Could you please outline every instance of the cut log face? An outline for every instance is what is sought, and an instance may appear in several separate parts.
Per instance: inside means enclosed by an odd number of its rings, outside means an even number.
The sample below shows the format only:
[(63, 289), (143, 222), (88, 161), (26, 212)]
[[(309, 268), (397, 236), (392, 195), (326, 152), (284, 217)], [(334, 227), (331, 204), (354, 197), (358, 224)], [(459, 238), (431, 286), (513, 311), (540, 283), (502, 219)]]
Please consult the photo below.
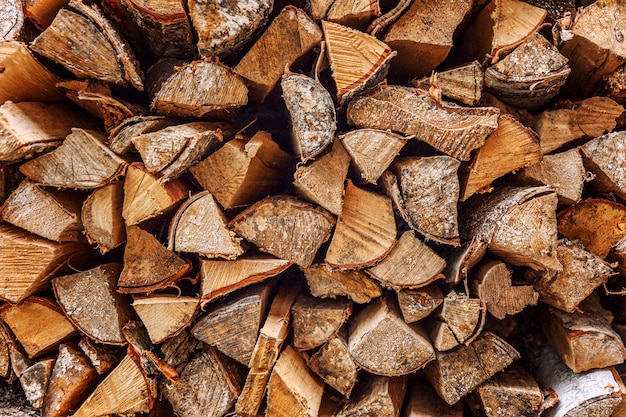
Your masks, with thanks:
[(323, 20), (322, 25), (328, 58), (337, 90), (337, 100), (341, 106), (346, 103), (355, 95), (367, 88), (374, 86), (385, 78), (389, 67), (389, 61), (396, 55), (389, 46), (372, 36), (345, 26)]
[(67, 136), (62, 145), (53, 151), (29, 161), (20, 166), (20, 171), (30, 179), (43, 185), (62, 188), (90, 189), (100, 187), (113, 181), (122, 174), (126, 168), (126, 161), (119, 157), (104, 145), (106, 138), (101, 132), (77, 128), (73, 128), (71, 134)]
[(302, 270), (307, 281), (311, 293), (314, 297), (325, 298), (334, 298), (338, 296), (345, 296), (349, 298), (354, 302), (360, 304), (369, 303), (372, 299), (382, 295), (381, 287), (372, 279), (367, 276), (364, 272), (357, 270), (337, 270), (325, 264), (316, 264)]
[(338, 137), (352, 160), (352, 165), (359, 179), (367, 183), (376, 184), (379, 178), (389, 166), (405, 144), (407, 139), (399, 135), (386, 131), (371, 129), (359, 129), (347, 133)]
[(173, 121), (162, 116), (136, 116), (125, 120), (109, 132), (109, 148), (121, 156), (134, 150), (132, 140), (136, 136), (145, 133), (156, 131), (164, 128), (173, 123)]
[(538, 271), (527, 275), (532, 281), (533, 286), (540, 296), (540, 301), (568, 312), (575, 311), (579, 303), (589, 296), (595, 289), (601, 285), (611, 276), (616, 274), (610, 266), (600, 258), (587, 250), (578, 243), (566, 239), (558, 240), (556, 251), (558, 260), (563, 266), (562, 271)]
[(196, 311), (199, 305), (200, 299), (195, 297), (173, 296), (164, 295), (158, 296), (134, 296), (132, 304), (139, 317), (144, 324), (148, 332), (150, 339), (154, 344), (158, 344), (180, 332), (184, 328), (190, 325)]
[(407, 376), (394, 377), (378, 376), (368, 376), (359, 383), (351, 399), (344, 404), (334, 415), (336, 417), (343, 417), (363, 415), (369, 415), (383, 417), (399, 417), (407, 387)]
[(122, 345), (126, 343), (121, 331), (121, 326), (134, 315), (127, 298), (116, 293), (117, 283), (123, 265), (112, 263), (102, 265), (93, 269), (78, 273), (59, 277), (53, 280), (53, 287), (57, 300), (72, 323), (82, 332), (89, 337), (101, 343), (117, 345)]
[[(248, 101), (248, 90), (241, 77), (224, 65), (205, 60), (206, 61), (195, 61), (183, 66), (170, 67), (170, 62), (166, 61), (157, 62), (150, 70), (147, 76), (151, 78), (153, 73), (167, 70), (170, 74), (160, 84), (151, 86), (151, 110), (158, 114), (186, 117), (219, 117), (227, 114), (234, 109), (244, 106)], [(161, 70), (160, 65), (166, 67)]]
[[(30, 297), (18, 304), (6, 304), (0, 311), (0, 317), (9, 328), (26, 353), (30, 358), (41, 356), (55, 350), (58, 345), (77, 336), (76, 330), (72, 324), (65, 316), (57, 304), (47, 299), (38, 297)], [(37, 320), (31, 319), (37, 316)]]
[(269, 379), (266, 413), (266, 417), (316, 417), (320, 407), (324, 388), (324, 384), (311, 371), (307, 366), (303, 358), (289, 345), (281, 354), (276, 363)]
[(226, 209), (253, 203), (264, 197), (275, 193), (285, 188), (289, 183), (289, 177), (286, 173), (294, 170), (295, 158), (291, 155), (281, 150), (269, 133), (260, 131), (247, 141), (242, 138), (236, 138), (227, 142), (219, 149), (197, 164), (191, 167), (190, 171), (203, 188), (212, 193), (219, 203)]
[[(476, 60), (470, 64), (435, 73), (435, 78), (442, 95), (449, 98), (470, 106), (476, 106), (480, 101), (482, 96), (484, 72), (481, 65)], [(417, 87), (426, 90), (433, 86), (429, 79), (424, 79), (413, 83)]]
[(437, 310), (433, 316), (435, 320), (433, 326), (431, 326), (431, 337), (435, 348), (439, 351), (448, 350), (460, 344), (468, 345), (480, 335), (484, 324), (486, 311), (484, 303), (479, 299), (451, 291), (444, 299), (440, 309)]
[(25, 370), (20, 377), (20, 383), (27, 399), (34, 408), (40, 410), (43, 406), (43, 401), (49, 381), (53, 366), (56, 358), (50, 358), (39, 361)]
[(445, 266), (445, 261), (427, 246), (415, 237), (414, 231), (407, 231), (402, 234), (389, 254), (378, 264), (368, 269), (368, 273), (373, 277), (380, 281), (384, 286), (393, 288), (397, 290), (405, 288), (418, 288), (426, 285), (444, 276), (441, 273)]
[[(455, 350), (449, 352), (437, 354), (437, 359), (427, 366), (425, 374), (439, 396), (450, 405), (455, 404), (464, 396), (475, 389), (479, 385), (507, 367), (520, 356), (516, 350), (499, 337), (489, 332), (484, 332), (468, 346), (462, 346)], [(458, 378), (458, 375), (463, 375), (463, 378)]]
[(282, 196), (272, 196), (260, 201), (234, 218), (229, 224), (236, 233), (257, 246), (262, 250), (280, 258), (291, 261), (302, 267), (310, 266), (320, 246), (329, 238), (331, 230), (335, 222), (333, 217), (322, 209), (317, 208), (294, 197), (281, 195)]
[(437, 101), (427, 95), (419, 93), (412, 88), (396, 86), (378, 86), (355, 97), (348, 106), (348, 122), (362, 128), (386, 129), (409, 135), (413, 135), (438, 150), (457, 159), (468, 160), (471, 151), (483, 145), (486, 138), (498, 125), (499, 109), (488, 107), (464, 108)]
[(352, 303), (348, 300), (344, 298), (328, 299), (319, 299), (312, 296), (307, 293), (301, 293), (291, 309), (293, 324), (293, 346), (296, 350), (303, 351), (314, 349), (329, 341), (339, 330), (348, 319), (352, 312)]
[(33, 233), (56, 242), (71, 241), (81, 240), (83, 227), (80, 216), (82, 201), (82, 195), (45, 189), (31, 182), (26, 180), (12, 193), (0, 208), (0, 217), (5, 221)]
[(316, 351), (311, 357), (308, 362), (309, 368), (314, 372), (327, 384), (336, 390), (348, 399), (357, 381), (359, 373), (359, 367), (353, 359), (349, 352), (346, 339), (339, 333), (333, 337)]
[[(328, 21), (336, 23), (353, 28), (358, 30), (365, 31), (371, 21), (376, 17), (380, 15), (380, 6), (378, 1), (360, 0), (356, 1), (348, 0), (334, 1), (328, 10), (326, 17)], [(319, 19), (324, 20), (323, 17)]]
[(440, 398), (429, 383), (421, 379), (414, 379), (409, 382), (409, 386), (406, 397), (407, 399), (405, 408), (402, 417), (464, 417), (463, 404), (459, 402), (452, 405), (448, 404)]
[(78, 342), (78, 346), (87, 357), (96, 370), (99, 375), (102, 375), (106, 373), (110, 370), (122, 360), (124, 356), (124, 351), (117, 347), (109, 345), (98, 344), (87, 338), (83, 338)]
[[(404, 212), (410, 226), (428, 239), (441, 243), (458, 246), (460, 241), (458, 233), (457, 206), (460, 188), (457, 173), (460, 163), (457, 159), (446, 156), (434, 156), (430, 157), (409, 157), (397, 159), (391, 167), (398, 179), (402, 202), (399, 210)], [(437, 210), (432, 209), (437, 206)]]
[(87, 240), (92, 244), (96, 243), (103, 254), (117, 247), (126, 241), (126, 233), (122, 214), (124, 185), (124, 181), (118, 181), (94, 190), (91, 194), (84, 202), (81, 212), (81, 219), (84, 227)]
[(397, 376), (411, 373), (423, 367), (430, 361), (434, 359), (434, 350), (424, 330), (416, 323), (409, 325), (405, 323), (397, 306), (393, 305), (390, 299), (382, 299), (381, 301), (371, 304), (353, 317), (350, 323), (348, 346), (354, 360), (365, 370), (378, 375)]
[(445, 60), (453, 45), (453, 37), (457, 28), (471, 8), (472, 4), (470, 0), (448, 0), (443, 3), (432, 0), (422, 0), (412, 3), (397, 21), (390, 26), (383, 41), (399, 54), (391, 63), (391, 73), (395, 76), (400, 76), (404, 79), (428, 75), (440, 64)]
[[(233, 70), (248, 80), (251, 93), (251, 99), (261, 103), (279, 81), (284, 72), (286, 66), (290, 66), (299, 58), (305, 54), (321, 41), (322, 33), (318, 26), (312, 21), (304, 11), (292, 6), (287, 6), (279, 14)], [(264, 65), (259, 65), (260, 61)]]
[(612, 192), (622, 201), (626, 200), (626, 158), (624, 150), (626, 149), (626, 134), (623, 132), (614, 132), (597, 138), (586, 143), (580, 149), (584, 157), (585, 166), (596, 176), (592, 183), (600, 192)]
[(415, 289), (402, 289), (397, 291), (398, 303), (402, 313), (405, 322), (410, 323), (418, 321), (432, 313), (443, 301), (444, 297), (441, 291), (437, 285), (433, 284)]

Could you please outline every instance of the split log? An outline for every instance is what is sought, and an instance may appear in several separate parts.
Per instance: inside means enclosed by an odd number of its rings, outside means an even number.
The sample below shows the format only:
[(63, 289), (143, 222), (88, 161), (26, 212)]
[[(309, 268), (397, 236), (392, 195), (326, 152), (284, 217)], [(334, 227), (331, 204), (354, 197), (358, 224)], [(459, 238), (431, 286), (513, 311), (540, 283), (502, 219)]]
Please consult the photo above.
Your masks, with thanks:
[(55, 102), (63, 100), (63, 95), (55, 86), (60, 80), (38, 61), (34, 57), (26, 45), (17, 41), (7, 40), (0, 43), (0, 67), (4, 68), (0, 82), (0, 102), (5, 102), (10, 100), (14, 102)]
[(371, 279), (363, 272), (359, 270), (341, 270), (335, 269), (325, 264), (315, 264), (307, 268), (302, 269), (311, 293), (314, 297), (325, 298), (332, 298), (344, 296), (359, 304), (369, 303), (372, 299), (382, 295), (382, 290), (375, 280)]
[(313, 374), (299, 354), (288, 345), (278, 358), (268, 382), (267, 395), (267, 404), (265, 416), (270, 417), (313, 417), (317, 416), (321, 404), (324, 386), (317, 376)]
[(468, 0), (447, 0), (443, 3), (432, 0), (422, 0), (412, 3), (399, 19), (390, 26), (383, 40), (390, 47), (399, 54), (391, 63), (390, 75), (403, 80), (428, 75), (445, 60), (453, 46), (453, 37), (458, 27), (472, 7), (472, 2)]
[(155, 218), (172, 211), (188, 196), (188, 188), (183, 182), (176, 180), (162, 182), (155, 176), (149, 173), (142, 164), (131, 164), (127, 169), (124, 184), (124, 195), (122, 211), (122, 215), (127, 226), (139, 224), (147, 220)]
[(44, 29), (50, 26), (59, 10), (69, 5), (67, 0), (29, 0), (23, 4), (24, 14), (39, 28)]
[(305, 0), (305, 9), (308, 14), (316, 21), (325, 20), (328, 11), (333, 4), (334, 0)]
[(383, 173), (393, 161), (407, 141), (407, 139), (399, 135), (386, 131), (371, 129), (358, 129), (339, 136), (340, 140), (350, 157), (357, 178), (365, 183), (375, 184)]
[(266, 196), (279, 192), (289, 184), (289, 177), (287, 173), (293, 171), (295, 160), (293, 156), (281, 150), (277, 143), (273, 141), (269, 133), (260, 131), (247, 140), (243, 138), (236, 138), (227, 142), (219, 149), (189, 169), (191, 173), (204, 189), (212, 193), (216, 200), (226, 209), (253, 203)]
[(472, 391), (482, 383), (511, 364), (514, 360), (519, 359), (520, 355), (513, 347), (497, 336), (489, 332), (484, 332), (468, 346), (462, 346), (455, 350), (443, 353), (437, 353), (437, 359), (426, 366), (425, 374), (439, 396), (450, 405), (457, 403), (461, 398)]
[(626, 145), (626, 135), (622, 132), (614, 132), (594, 139), (581, 146), (580, 150), (583, 156), (584, 166), (596, 176), (591, 183), (600, 193), (613, 193), (622, 201), (626, 200), (626, 161), (623, 150)]
[(174, 123), (174, 121), (163, 116), (137, 116), (126, 119), (109, 132), (109, 148), (120, 155), (124, 155), (134, 150), (133, 148), (132, 139), (138, 135), (155, 131), (162, 129)]
[(43, 400), (47, 389), (51, 374), (56, 358), (48, 358), (35, 363), (23, 372), (19, 379), (25, 395), (30, 404), (36, 409), (41, 410), (43, 406)]
[(161, 343), (165, 340), (177, 334), (190, 324), (199, 305), (200, 299), (192, 297), (164, 295), (154, 296), (134, 296), (132, 305), (146, 328), (152, 343), (157, 344)]
[(20, 1), (8, 0), (4, 0), (1, 5), (0, 18), (0, 39), (5, 40), (13, 40), (18, 38), (24, 24), (24, 17), (23, 6)]
[(256, 283), (261, 282), (269, 278), (280, 274), (289, 268), (293, 262), (271, 257), (244, 257), (228, 261), (214, 259), (200, 259), (200, 264), (201, 294), (203, 301), (210, 301), (244, 287)]
[(512, 285), (511, 277), (512, 273), (503, 262), (496, 260), (492, 260), (482, 265), (476, 272), (476, 276), (471, 282), (473, 291), (486, 306), (487, 310), (495, 317), (501, 320), (507, 315), (514, 315), (519, 313), (528, 306), (536, 305), (538, 300), (539, 295), (530, 285)]
[(485, 304), (479, 298), (470, 298), (469, 296), (451, 291), (444, 299), (442, 305), (433, 315), (433, 319), (430, 326), (430, 333), (431, 339), (436, 350), (440, 352), (452, 349), (460, 344), (469, 345), (478, 337), (482, 330), (485, 322), (486, 311)]
[(378, 86), (361, 94), (353, 99), (348, 106), (348, 123), (363, 128), (387, 129), (413, 136), (446, 154), (461, 160), (468, 160), (471, 151), (482, 146), (487, 136), (496, 129), (499, 110), (489, 107), (463, 108), (439, 101), (412, 88), (396, 86)]
[(42, 417), (63, 417), (68, 415), (78, 407), (86, 398), (90, 391), (97, 382), (98, 376), (96, 371), (82, 351), (75, 346), (70, 344), (64, 344), (59, 347), (59, 353), (51, 373), (49, 383), (43, 401)]
[(81, 112), (63, 103), (53, 103), (25, 102), (15, 103), (6, 100), (0, 107), (0, 136), (2, 140), (0, 148), (0, 162), (10, 163), (29, 158), (49, 151), (61, 145), (66, 136), (72, 132), (72, 128), (82, 127), (89, 128), (95, 128), (95, 123)]
[(20, 166), (20, 171), (30, 179), (43, 185), (62, 188), (90, 189), (100, 187), (117, 179), (126, 170), (126, 161), (118, 156), (104, 145), (106, 138), (102, 132), (77, 128), (73, 128), (72, 131), (58, 148), (53, 151), (31, 160)]
[(122, 345), (127, 343), (122, 334), (121, 328), (126, 321), (133, 317), (133, 312), (129, 302), (126, 297), (116, 293), (117, 282), (123, 266), (115, 263), (108, 263), (86, 271), (54, 278), (52, 283), (56, 298), (68, 318), (76, 328), (89, 337), (101, 343), (116, 345)]
[(562, 267), (556, 257), (557, 226), (555, 213), (557, 205), (557, 197), (555, 192), (547, 187), (521, 188), (504, 188), (473, 200), (465, 209), (463, 217), (460, 221), (460, 236), (466, 239), (475, 238), (489, 244), (490, 250), (505, 261), (513, 265), (524, 265), (534, 269), (546, 269), (561, 270)]
[(349, 180), (346, 187), (342, 212), (339, 218), (329, 247), (324, 261), (332, 267), (348, 269), (371, 266), (386, 256), (392, 248), (396, 240), (395, 220), (390, 199), (385, 196), (355, 186)]
[(293, 333), (293, 346), (296, 350), (301, 351), (311, 350), (320, 346), (327, 342), (336, 334), (349, 318), (352, 312), (352, 303), (348, 300), (344, 298), (328, 299), (319, 299), (312, 296), (307, 293), (301, 293), (291, 309)]
[(346, 338), (341, 332), (335, 335), (315, 352), (311, 356), (308, 362), (309, 368), (314, 372), (328, 385), (345, 397), (349, 398), (358, 378), (359, 372), (359, 368), (349, 352)]
[(408, 323), (412, 323), (420, 320), (426, 317), (441, 305), (444, 298), (442, 293), (437, 285), (433, 284), (415, 289), (402, 289), (397, 292), (398, 303), (404, 319)]
[(463, 417), (463, 407), (461, 401), (451, 405), (448, 404), (440, 398), (429, 383), (421, 379), (415, 378), (409, 382), (408, 392), (406, 396), (407, 400), (402, 417)]
[[(397, 159), (392, 165), (392, 169), (398, 179), (401, 196), (401, 202), (397, 207), (411, 228), (417, 231), (427, 239), (440, 243), (458, 246), (460, 241), (458, 231), (457, 210), (460, 188), (457, 174), (460, 164), (459, 160), (446, 156), (434, 156), (430, 157), (406, 157)], [(432, 209), (437, 206), (437, 210)]]
[(141, 91), (143, 87), (142, 75), (139, 64), (127, 43), (113, 27), (96, 5), (87, 6), (80, 2), (72, 1), (70, 6), (72, 10), (66, 9), (59, 10), (50, 26), (35, 39), (30, 46), (32, 50), (64, 66), (79, 78), (92, 78), (124, 86), (131, 86)]
[(384, 298), (379, 301), (371, 304), (354, 316), (350, 323), (349, 328), (348, 348), (353, 358), (363, 369), (376, 375), (393, 376), (406, 375), (424, 367), (427, 363), (433, 360), (435, 355), (433, 348), (425, 332), (418, 323), (409, 324), (405, 323), (397, 306), (390, 298)]
[(423, 79), (412, 83), (415, 87), (428, 91), (432, 87), (440, 89), (442, 95), (449, 98), (470, 106), (475, 106), (481, 101), (483, 86), (484, 73), (481, 65), (476, 60), (470, 64), (435, 73), (432, 78)]
[(290, 260), (302, 267), (310, 266), (320, 246), (329, 238), (331, 230), (335, 222), (333, 217), (325, 211), (291, 196), (271, 196), (260, 201), (235, 217), (229, 225), (236, 233), (257, 246), (262, 250), (285, 260)]
[(350, 156), (341, 142), (336, 140), (332, 143), (330, 152), (324, 154), (307, 165), (302, 164), (298, 166), (294, 175), (294, 187), (297, 193), (306, 199), (321, 206), (336, 215), (340, 215), (342, 210), (345, 182), (348, 172), (350, 161)]
[[(318, 26), (308, 17), (304, 11), (292, 6), (287, 6), (276, 17), (261, 36), (240, 61), (233, 71), (246, 79), (250, 89), (250, 100), (261, 103), (279, 81), (285, 70), (286, 66), (290, 66), (299, 58), (304, 55), (322, 40), (322, 33)], [(259, 65), (262, 61), (263, 65)]]
[(53, 190), (47, 190), (25, 179), (20, 185), (8, 198), (0, 208), (0, 217), (5, 221), (42, 237), (58, 242), (81, 240), (83, 227), (80, 216), (83, 197), (79, 194), (68, 192), (61, 192)]
[(228, 118), (232, 111), (247, 104), (248, 100), (248, 91), (241, 77), (224, 65), (209, 60), (195, 61), (185, 64), (173, 59), (163, 59), (152, 66), (146, 75), (146, 86), (151, 102), (151, 110), (157, 114), (162, 114), (170, 116)]
[(490, 186), (492, 182), (506, 174), (539, 162), (543, 158), (537, 136), (531, 129), (526, 127), (510, 115), (501, 115), (498, 119), (498, 128), (487, 137), (483, 146), (474, 153), (469, 165), (464, 166), (461, 175), (461, 187), (460, 200), (465, 201), (473, 194), (491, 190)]
[(125, 351), (116, 346), (98, 344), (87, 338), (83, 338), (78, 342), (78, 346), (87, 357), (99, 375), (104, 375), (123, 359)]
[(453, 286), (459, 283), (468, 276), (469, 271), (483, 258), (486, 253), (488, 244), (474, 236), (472, 239), (465, 242), (457, 248), (448, 249), (445, 257), (447, 264), (443, 272), (446, 278), (445, 283), (449, 286)]
[(533, 286), (540, 296), (540, 300), (545, 303), (558, 308), (567, 312), (574, 312), (579, 304), (610, 277), (616, 274), (610, 266), (599, 257), (589, 252), (578, 243), (566, 239), (562, 239), (557, 242), (556, 250), (557, 258), (563, 266), (562, 271), (539, 271), (527, 273), (527, 278), (531, 281)]
[(513, 106), (534, 109), (540, 108), (548, 104), (559, 92), (561, 88), (565, 83), (571, 71), (567, 58), (560, 54), (557, 48), (541, 35), (534, 33), (507, 56), (485, 71), (484, 84), (486, 89), (492, 92), (502, 101)]
[(0, 322), (0, 377), (4, 379), (8, 380), (11, 375), (12, 371), (11, 366), (11, 359), (10, 352), (14, 345), (13, 337), (4, 322)]
[(216, 347), (224, 354), (246, 366), (249, 364), (258, 336), (260, 328), (266, 317), (274, 287), (274, 282), (266, 282), (248, 287), (211, 306), (205, 315), (198, 319), (191, 330), (191, 334), (197, 339), (203, 342)]
[(84, 201), (81, 212), (81, 219), (84, 227), (85, 235), (90, 244), (97, 244), (101, 253), (103, 254), (117, 247), (126, 241), (126, 233), (122, 216), (124, 181), (117, 181), (94, 190)]
[(592, 4), (585, 8), (577, 17), (571, 29), (573, 38), (563, 44), (561, 51), (569, 60), (572, 72), (564, 87), (568, 94), (578, 97), (591, 95), (596, 89), (604, 76), (608, 76), (622, 64), (626, 57), (626, 47), (623, 41), (623, 32), (626, 32), (626, 26), (620, 16), (626, 13), (626, 6), (617, 0), (606, 0), (596, 4)]
[[(65, 316), (57, 304), (45, 298), (37, 297), (30, 297), (17, 304), (5, 304), (0, 311), (0, 318), (9, 328), (28, 356), (33, 358), (48, 354), (55, 350), (60, 343), (76, 337), (78, 333), (72, 324)], [(33, 320), (36, 316), (37, 320)]]
[(372, 36), (351, 28), (339, 24), (326, 21), (322, 21), (322, 28), (327, 49), (327, 55), (331, 68), (337, 92), (337, 101), (341, 108), (352, 99), (358, 93), (379, 83), (386, 77), (390, 61), (396, 54), (389, 46)]
[(369, 415), (381, 417), (399, 417), (407, 388), (407, 376), (392, 377), (371, 375), (361, 381), (355, 389), (354, 394), (350, 400), (346, 402), (333, 416), (338, 417)]
[(348, 0), (335, 0), (330, 7), (326, 15), (326, 20), (359, 30), (364, 31), (368, 26), (372, 20), (381, 14), (379, 1), (360, 0), (356, 1)]
[(302, 162), (306, 162), (320, 154), (333, 140), (336, 127), (336, 117), (334, 104), (329, 92), (324, 88), (320, 82), (304, 75), (285, 73), (280, 83), (283, 97), (289, 113), (292, 127), (291, 138), (292, 147), (295, 154), (299, 156)]
[(408, 288), (418, 288), (444, 277), (441, 273), (445, 266), (445, 261), (416, 237), (413, 231), (406, 231), (400, 237), (397, 243), (385, 258), (380, 262), (367, 270), (368, 273), (382, 283), (385, 287), (389, 287), (397, 290)]

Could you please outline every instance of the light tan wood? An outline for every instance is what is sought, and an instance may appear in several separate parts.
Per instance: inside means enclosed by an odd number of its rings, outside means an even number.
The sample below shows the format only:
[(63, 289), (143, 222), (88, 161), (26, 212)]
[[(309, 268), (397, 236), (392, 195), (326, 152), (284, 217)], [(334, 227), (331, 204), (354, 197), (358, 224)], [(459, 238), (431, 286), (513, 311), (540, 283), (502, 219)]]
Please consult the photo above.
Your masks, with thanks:
[(87, 338), (83, 338), (78, 342), (78, 346), (87, 357), (99, 375), (103, 375), (113, 368), (116, 364), (122, 360), (125, 354), (125, 349), (115, 346), (99, 344)]
[(397, 292), (398, 303), (404, 319), (408, 323), (416, 322), (431, 314), (442, 303), (444, 298), (441, 289), (435, 284), (431, 284), (415, 289), (402, 289)]
[(126, 234), (122, 212), (124, 193), (124, 181), (117, 181), (94, 190), (84, 201), (81, 212), (81, 218), (84, 228), (86, 237), (90, 244), (97, 244), (99, 249), (102, 254), (106, 253), (122, 244), (126, 241)]
[(293, 333), (292, 347), (299, 351), (307, 351), (318, 347), (327, 342), (334, 336), (347, 321), (351, 315), (352, 311), (352, 303), (347, 299), (342, 297), (334, 299), (322, 299), (316, 298), (305, 292), (301, 293), (291, 309)]
[(382, 290), (379, 284), (374, 280), (368, 277), (363, 271), (357, 270), (341, 270), (335, 269), (325, 264), (315, 264), (302, 270), (307, 281), (311, 293), (314, 297), (325, 298), (334, 298), (338, 296), (345, 296), (349, 298), (354, 302), (360, 304), (364, 304), (369, 302), (373, 299), (382, 295)]
[(126, 119), (121, 123), (109, 132), (109, 148), (120, 155), (124, 155), (134, 150), (132, 139), (136, 136), (141, 134), (159, 130), (175, 123), (174, 121), (163, 116), (134, 116)]
[(454, 291), (450, 291), (445, 297), (441, 306), (432, 316), (434, 320), (430, 324), (430, 333), (431, 339), (436, 350), (440, 352), (452, 349), (460, 344), (468, 345), (474, 341), (480, 334), (485, 323), (486, 309), (484, 302), (477, 298), (472, 298), (462, 293), (458, 294)]
[(456, 403), (452, 405), (448, 404), (440, 398), (429, 383), (421, 379), (414, 379), (410, 381), (407, 393), (407, 399), (405, 408), (402, 417), (463, 417), (463, 406), (461, 402)]
[(54, 366), (56, 358), (48, 358), (37, 362), (25, 370), (22, 374), (19, 379), (25, 395), (30, 404), (36, 409), (41, 410), (43, 406), (43, 400), (46, 392), (53, 366)]
[(612, 74), (604, 77), (601, 86), (602, 95), (606, 96), (611, 99), (614, 100), (620, 104), (626, 104), (626, 66), (623, 64), (615, 70)]
[(335, 0), (330, 7), (326, 15), (326, 20), (359, 30), (364, 31), (373, 19), (379, 16), (381, 12), (379, 3), (378, 1), (362, 0), (355, 1), (347, 0)]
[(370, 375), (359, 382), (351, 399), (344, 404), (334, 415), (337, 417), (345, 417), (357, 415), (373, 415), (383, 417), (398, 417), (400, 413), (407, 388), (407, 376), (391, 377)]
[(465, 242), (458, 247), (447, 251), (446, 256), (447, 265), (443, 272), (445, 276), (445, 283), (452, 286), (457, 284), (467, 277), (469, 272), (483, 257), (487, 250), (488, 244), (474, 236), (472, 239)]
[(50, 25), (61, 8), (66, 7), (69, 2), (66, 0), (29, 0), (23, 3), (24, 12), (36, 25), (39, 28), (45, 29)]
[(415, 87), (425, 90), (429, 90), (433, 88), (440, 91), (442, 95), (449, 98), (470, 106), (475, 106), (481, 101), (483, 86), (483, 81), (484, 73), (481, 64), (475, 61), (469, 64), (434, 73), (432, 77), (412, 82)]
[(0, 21), (3, 21), (0, 25), (0, 39), (5, 40), (16, 40), (20, 39), (24, 25), (24, 17), (23, 6), (20, 1), (10, 0), (6, 0), (2, 2), (0, 14)]
[(200, 302), (200, 298), (182, 296), (160, 295), (161, 296), (154, 295), (150, 296), (134, 296), (132, 305), (146, 328), (153, 344), (158, 344), (180, 332), (184, 328), (190, 325), (196, 311)]
[(0, 325), (0, 377), (8, 380), (11, 375), (12, 371), (11, 364), (11, 350), (13, 346), (15, 346), (14, 338), (3, 321)]
[(326, 17), (328, 11), (333, 4), (334, 0), (307, 0), (305, 3), (305, 9), (308, 14), (316, 21), (324, 20)]
[(342, 333), (344, 332), (339, 332), (312, 354), (308, 362), (309, 368), (315, 373), (328, 385), (336, 390), (345, 397), (349, 398), (354, 387), (357, 382), (359, 374), (359, 367), (353, 359), (348, 349), (346, 337)]
[(601, 136), (586, 143), (580, 149), (585, 167), (596, 176), (591, 183), (599, 193), (613, 193), (622, 201), (626, 200), (626, 170), (624, 167), (625, 162), (622, 150), (626, 144), (626, 135), (622, 132), (616, 132)]

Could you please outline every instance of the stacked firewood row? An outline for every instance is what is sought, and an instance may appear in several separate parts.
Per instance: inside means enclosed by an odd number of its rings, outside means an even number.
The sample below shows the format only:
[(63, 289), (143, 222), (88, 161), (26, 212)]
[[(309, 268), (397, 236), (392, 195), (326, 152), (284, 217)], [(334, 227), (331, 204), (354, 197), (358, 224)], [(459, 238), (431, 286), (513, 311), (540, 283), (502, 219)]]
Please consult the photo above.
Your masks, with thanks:
[[(44, 417), (149, 416), (153, 417), (302, 416), (458, 417), (463, 416), (626, 416), (626, 389), (620, 375), (626, 354), (626, 282), (626, 135), (623, 105), (626, 101), (626, 3), (619, 0), (402, 0), (395, 2), (340, 0), (275, 1), (43, 0), (0, 0), (0, 267), (0, 378), (21, 386), (28, 403)], [(18, 412), (0, 404), (1, 415)]]

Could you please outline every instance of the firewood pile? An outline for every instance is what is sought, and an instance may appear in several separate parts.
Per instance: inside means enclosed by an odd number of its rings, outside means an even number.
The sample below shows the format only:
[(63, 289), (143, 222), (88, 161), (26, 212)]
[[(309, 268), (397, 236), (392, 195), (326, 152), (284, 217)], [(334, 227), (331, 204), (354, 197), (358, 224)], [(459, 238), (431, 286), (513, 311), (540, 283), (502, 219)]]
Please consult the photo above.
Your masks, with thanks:
[(0, 395), (0, 416), (86, 417), (147, 415), (152, 417), (295, 416), (459, 417), (466, 416), (626, 417), (623, 361), (626, 357), (626, 119), (626, 2), (619, 0), (386, 0), (216, 1), (104, 0), (98, 1), (0, 0), (0, 253), (0, 392), (19, 387), (23, 402)]

